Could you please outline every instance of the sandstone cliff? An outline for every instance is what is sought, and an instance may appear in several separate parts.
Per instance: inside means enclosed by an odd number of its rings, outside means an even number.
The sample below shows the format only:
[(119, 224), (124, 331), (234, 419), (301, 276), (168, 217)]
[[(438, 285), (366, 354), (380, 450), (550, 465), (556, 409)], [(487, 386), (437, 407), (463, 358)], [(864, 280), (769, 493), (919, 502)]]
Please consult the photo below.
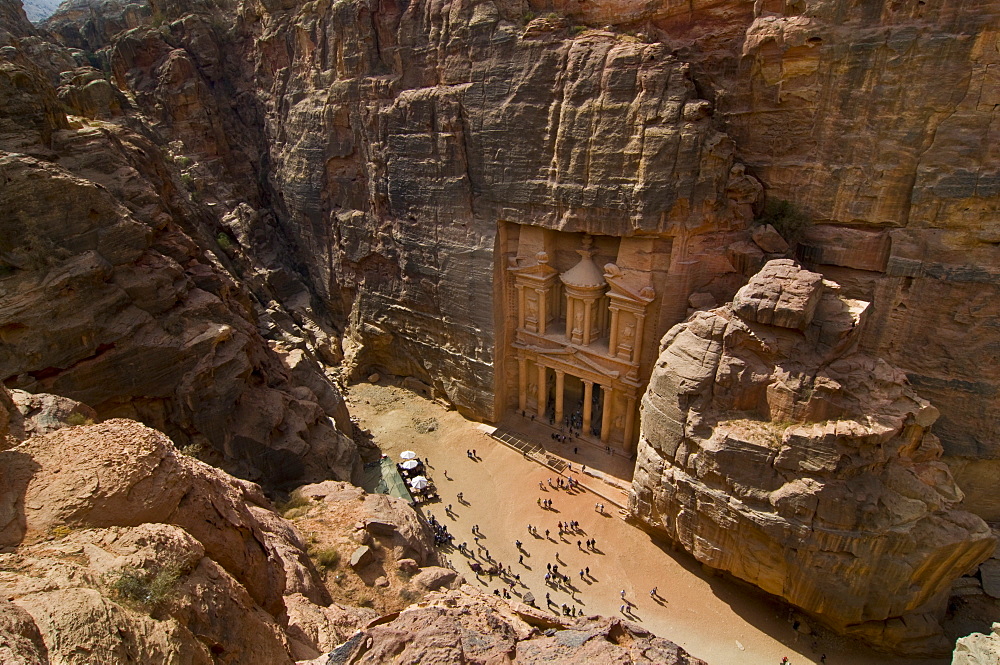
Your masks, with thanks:
[[(9, 386), (33, 392), (51, 392), (93, 405), (100, 417), (135, 417), (168, 433), (177, 442), (244, 477), (263, 480), (273, 487), (328, 478), (354, 478), (360, 468), (346, 408), (337, 388), (321, 371), (315, 354), (326, 355), (326, 332), (307, 315), (297, 317), (293, 312), (310, 310), (309, 291), (286, 270), (273, 271), (272, 281), (251, 279), (262, 267), (247, 261), (236, 240), (209, 214), (210, 206), (184, 189), (194, 178), (133, 113), (134, 104), (76, 52), (46, 42), (12, 10), (0, 65), (0, 287), (0, 378)], [(282, 283), (287, 309), (273, 297), (273, 283)], [(243, 208), (231, 211), (234, 228)], [(265, 243), (265, 227), (252, 230)]]
[(191, 662), (195, 663), (248, 662), (292, 663), (294, 652), (315, 653), (318, 646), (304, 637), (289, 609), (305, 604), (320, 612), (341, 614), (342, 639), (371, 617), (369, 611), (333, 606), (295, 530), (274, 513), (258, 487), (178, 453), (167, 437), (130, 420), (111, 420), (98, 425), (67, 427), (28, 440), (0, 454), (0, 549), (0, 590), (17, 609), (10, 617), (25, 624), (1, 629), (35, 645), (21, 657), (37, 652), (37, 662)]
[(1000, 9), (995, 2), (872, 2), (865, 0), (757, 0), (753, 2), (677, 2), (531, 0), (536, 12), (556, 10), (575, 20), (654, 34), (691, 67), (700, 91), (715, 104), (715, 118), (734, 141), (738, 157), (764, 183), (770, 198), (790, 200), (815, 223), (802, 240), (799, 255), (810, 267), (839, 282), (852, 295), (872, 302), (872, 319), (861, 345), (906, 372), (913, 389), (943, 411), (934, 427), (971, 510), (990, 520), (1000, 519), (1000, 503), (993, 485), (998, 472), (998, 419), (980, 417), (999, 410), (1000, 390), (996, 376), (983, 371), (983, 358), (997, 365), (996, 302), (1000, 300), (996, 218), (999, 200), (1000, 154), (996, 151), (1000, 97), (1000, 51), (995, 47), (1000, 28)]
[(931, 429), (939, 411), (914, 393), (900, 370), (857, 349), (868, 321), (869, 303), (845, 297), (838, 285), (787, 260), (772, 261), (724, 307), (698, 313), (668, 333), (642, 406), (641, 436), (630, 511), (650, 528), (673, 539), (707, 565), (732, 574), (792, 603), (837, 629), (884, 647), (915, 654), (948, 651), (939, 626), (953, 580), (991, 555), (996, 543), (990, 529), (975, 515), (956, 509), (963, 497), (941, 457), (942, 449)]
[(342, 336), (350, 370), (379, 366), (392, 373), (417, 376), (467, 413), (491, 419), (503, 408), (493, 400), (507, 381), (497, 351), (506, 341), (496, 323), (504, 296), (494, 291), (493, 273), (504, 244), (496, 223), (525, 221), (553, 229), (623, 235), (656, 231), (673, 235), (671, 310), (667, 326), (681, 319), (689, 294), (708, 289), (722, 303), (738, 288), (739, 272), (759, 268), (760, 251), (739, 241), (745, 214), (732, 214), (739, 198), (726, 182), (734, 159), (746, 163), (773, 200), (787, 199), (814, 223), (798, 244), (799, 258), (873, 306), (862, 347), (905, 371), (914, 390), (943, 409), (934, 427), (972, 510), (989, 519), (1000, 517), (995, 491), (997, 423), (977, 416), (997, 410), (997, 385), (981, 371), (981, 358), (996, 360), (992, 302), (998, 301), (993, 217), (997, 209), (995, 127), (998, 11), (992, 3), (878, 3), (831, 0), (732, 2), (428, 1), (402, 4), (259, 2), (154, 2), (149, 18), (106, 1), (81, 29), (71, 8), (49, 23), (69, 43), (106, 53), (120, 88), (133, 94), (164, 142), (178, 144), (199, 197), (213, 203), (212, 215), (261, 269), (255, 279), (283, 303), (302, 298), (304, 290), (293, 276), (294, 299), (285, 294), (289, 265), (298, 267), (331, 319), (306, 324), (336, 357)]
[(285, 258), (302, 267), (326, 310), (337, 320), (351, 369), (375, 365), (395, 374), (418, 376), (468, 414), (492, 419), (502, 407), (494, 399), (504, 381), (496, 349), (504, 343), (495, 312), (504, 296), (495, 292), (494, 269), (503, 259), (499, 222), (615, 235), (669, 233), (677, 236), (669, 318), (680, 320), (689, 291), (709, 287), (728, 297), (741, 278), (726, 258), (725, 248), (740, 238), (757, 194), (734, 164), (734, 144), (711, 125), (712, 106), (700, 98), (685, 64), (661, 45), (606, 31), (576, 30), (558, 18), (526, 20), (524, 3), (467, 1), (370, 7), (364, 3), (285, 5), (249, 2), (232, 5), (238, 16), (232, 25), (221, 10), (195, 3), (154, 3), (153, 10), (165, 23), (122, 32), (106, 48), (117, 86), (131, 92), (164, 141), (175, 141), (195, 162), (192, 173), (210, 165), (242, 189), (248, 205), (237, 215), (231, 186), (199, 182), (198, 194), (216, 205), (214, 212), (252, 254), (266, 248), (244, 242), (251, 216), (271, 218), (290, 248)]

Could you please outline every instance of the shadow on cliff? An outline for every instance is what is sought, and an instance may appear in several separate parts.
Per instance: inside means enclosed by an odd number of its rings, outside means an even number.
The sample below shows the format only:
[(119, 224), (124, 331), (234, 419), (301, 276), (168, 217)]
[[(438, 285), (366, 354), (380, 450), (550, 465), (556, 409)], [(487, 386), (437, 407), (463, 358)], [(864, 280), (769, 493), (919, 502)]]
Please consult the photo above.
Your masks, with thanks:
[[(645, 532), (655, 546), (690, 573), (706, 583), (714, 596), (728, 605), (749, 624), (788, 647), (790, 652), (798, 652), (807, 657), (818, 664), (821, 654), (828, 652), (842, 652), (846, 649), (867, 654), (873, 659), (879, 658), (875, 652), (853, 641), (830, 632), (809, 619), (810, 634), (801, 633), (795, 628), (806, 621), (806, 615), (787, 603), (755, 586), (733, 577), (725, 572), (703, 565), (678, 544), (655, 537), (638, 522), (630, 519), (629, 524)], [(659, 605), (680, 605), (683, 601), (673, 595), (671, 588), (661, 586), (654, 601)], [(737, 642), (738, 636), (727, 629), (720, 633), (720, 639), (728, 637)], [(947, 662), (938, 660), (916, 660), (907, 662), (931, 664)]]
[(14, 450), (0, 451), (0, 550), (19, 545), (25, 535), (27, 528), (24, 499), (28, 485), (35, 474), (41, 467), (30, 455)]

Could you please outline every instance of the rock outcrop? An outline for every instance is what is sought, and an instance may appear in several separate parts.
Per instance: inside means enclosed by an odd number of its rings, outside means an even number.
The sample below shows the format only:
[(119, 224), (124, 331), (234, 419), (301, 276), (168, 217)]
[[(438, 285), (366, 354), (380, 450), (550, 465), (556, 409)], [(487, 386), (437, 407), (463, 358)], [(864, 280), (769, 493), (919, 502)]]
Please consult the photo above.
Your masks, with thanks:
[(648, 527), (675, 540), (705, 564), (745, 580), (805, 610), (840, 631), (860, 637), (884, 648), (910, 653), (940, 652), (949, 648), (938, 625), (954, 578), (972, 570), (992, 553), (997, 541), (980, 518), (958, 509), (963, 496), (941, 458), (941, 447), (931, 429), (939, 411), (914, 393), (901, 371), (856, 349), (867, 321), (868, 303), (843, 297), (839, 286), (786, 260), (772, 261), (737, 294), (732, 305), (696, 314), (667, 333), (642, 407), (641, 434), (630, 511)]
[[(64, 396), (91, 405), (101, 418), (121, 416), (138, 419), (169, 434), (174, 441), (241, 476), (279, 487), (332, 478), (356, 479), (360, 466), (343, 398), (318, 365), (318, 354), (337, 359), (306, 339), (328, 338), (314, 318), (298, 320), (272, 298), (269, 285), (251, 293), (239, 278), (250, 269), (240, 252), (185, 189), (186, 175), (171, 161), (170, 148), (151, 139), (147, 130), (124, 116), (132, 104), (99, 71), (78, 62), (80, 54), (43, 41), (29, 24), (12, 12), (0, 65), (0, 209), (0, 379), (9, 387)], [(303, 289), (286, 276), (286, 295), (301, 299)], [(296, 307), (308, 308), (308, 297)]]
[(635, 623), (616, 618), (592, 617), (573, 619), (559, 618), (524, 605), (507, 603), (467, 585), (460, 589), (431, 594), (425, 601), (403, 611), (395, 618), (364, 629), (329, 654), (311, 661), (310, 665), (331, 665), (348, 662), (363, 665), (406, 663), (477, 663), (512, 662), (524, 665), (547, 663), (632, 663), (636, 665), (704, 665), (704, 661), (690, 656), (680, 647), (665, 639), (656, 637)]
[[(0, 655), (8, 648), (25, 662), (95, 663), (86, 654), (103, 654), (100, 662), (291, 663), (299, 657), (312, 657), (341, 641), (376, 616), (372, 611), (333, 604), (295, 529), (273, 511), (260, 488), (177, 452), (167, 437), (134, 421), (114, 420), (95, 425), (65, 428), (29, 439), (0, 454), (0, 580), (0, 592), (15, 608), (0, 619)], [(325, 631), (308, 630), (316, 626), (321, 616)]]
[[(176, 141), (197, 164), (212, 165), (253, 194), (242, 216), (273, 217), (326, 311), (342, 322), (348, 370), (361, 377), (372, 367), (422, 380), (465, 413), (494, 419), (504, 407), (496, 404), (498, 336), (494, 266), (503, 260), (499, 223), (530, 224), (558, 230), (623, 236), (638, 233), (676, 234), (674, 266), (685, 274), (670, 282), (666, 302), (684, 303), (691, 288), (702, 287), (728, 299), (741, 277), (725, 257), (725, 247), (743, 237), (761, 188), (734, 163), (732, 142), (713, 127), (711, 104), (700, 98), (684, 64), (663, 46), (607, 31), (571, 31), (567, 23), (544, 18), (526, 22), (519, 3), (432, 1), (372, 8), (357, 2), (304, 6), (240, 3), (235, 25), (225, 25), (197, 4), (157, 4), (170, 30), (139, 28), (119, 34), (107, 48), (116, 85), (131, 92), (164, 141)], [(245, 225), (233, 214), (234, 192), (200, 177), (194, 186), (244, 248)], [(680, 321), (685, 309), (677, 305), (666, 315)]]
[(957, 640), (953, 654), (952, 665), (992, 665), (1000, 661), (1000, 623), (994, 623), (992, 631), (989, 635), (974, 633)]

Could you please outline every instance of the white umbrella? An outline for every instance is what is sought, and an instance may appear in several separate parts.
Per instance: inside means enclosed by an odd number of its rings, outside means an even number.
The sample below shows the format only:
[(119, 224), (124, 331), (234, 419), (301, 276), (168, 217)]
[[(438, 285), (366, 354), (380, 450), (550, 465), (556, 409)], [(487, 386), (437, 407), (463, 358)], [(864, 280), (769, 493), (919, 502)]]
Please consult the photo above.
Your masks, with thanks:
[(405, 461), (400, 465), (404, 469), (410, 470), (416, 468), (420, 463), (415, 460), (410, 460)]
[(415, 489), (425, 489), (428, 485), (428, 479), (424, 476), (418, 476), (409, 481), (410, 486)]
[(400, 457), (405, 460), (411, 460), (417, 457), (416, 453), (412, 451), (405, 451), (401, 453)]

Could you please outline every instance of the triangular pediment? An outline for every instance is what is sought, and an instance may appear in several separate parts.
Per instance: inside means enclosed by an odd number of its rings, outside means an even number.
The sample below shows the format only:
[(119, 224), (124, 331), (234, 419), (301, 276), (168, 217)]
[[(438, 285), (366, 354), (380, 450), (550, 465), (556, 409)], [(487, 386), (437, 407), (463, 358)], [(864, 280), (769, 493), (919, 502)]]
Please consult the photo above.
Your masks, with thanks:
[(510, 272), (518, 276), (527, 277), (542, 280), (551, 278), (558, 274), (558, 271), (548, 264), (541, 263), (537, 263), (529, 266), (518, 267), (509, 269)]

